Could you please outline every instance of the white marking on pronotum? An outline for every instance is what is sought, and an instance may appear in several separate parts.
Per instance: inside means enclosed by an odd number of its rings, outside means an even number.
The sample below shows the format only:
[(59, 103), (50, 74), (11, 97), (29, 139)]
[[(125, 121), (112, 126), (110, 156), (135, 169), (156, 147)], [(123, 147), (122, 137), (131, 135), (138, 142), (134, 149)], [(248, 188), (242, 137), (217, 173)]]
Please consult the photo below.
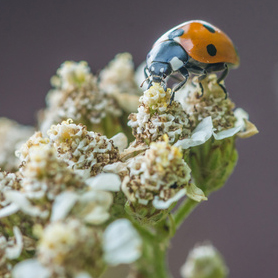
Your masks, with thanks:
[(183, 66), (183, 62), (179, 59), (177, 57), (173, 57), (170, 62), (171, 66), (174, 72), (175, 71), (179, 69)]

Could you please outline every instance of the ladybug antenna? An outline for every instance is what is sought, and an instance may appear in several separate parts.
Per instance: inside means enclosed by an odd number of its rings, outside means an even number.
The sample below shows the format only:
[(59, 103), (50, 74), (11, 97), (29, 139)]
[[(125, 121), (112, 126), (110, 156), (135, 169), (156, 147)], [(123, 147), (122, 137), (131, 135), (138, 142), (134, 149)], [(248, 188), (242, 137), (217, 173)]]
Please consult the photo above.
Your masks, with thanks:
[(143, 86), (146, 81), (151, 77), (149, 75), (142, 83), (140, 86), (141, 88)]

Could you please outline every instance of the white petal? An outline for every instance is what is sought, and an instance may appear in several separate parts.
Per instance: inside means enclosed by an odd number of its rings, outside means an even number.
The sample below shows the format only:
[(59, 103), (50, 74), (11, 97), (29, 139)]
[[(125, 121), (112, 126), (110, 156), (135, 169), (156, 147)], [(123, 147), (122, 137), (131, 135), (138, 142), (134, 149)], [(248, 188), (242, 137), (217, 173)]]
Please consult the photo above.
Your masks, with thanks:
[(86, 272), (81, 272), (77, 274), (73, 277), (76, 278), (91, 278), (93, 277)]
[(110, 215), (108, 212), (101, 207), (96, 207), (96, 208), (85, 216), (84, 215), (84, 220), (87, 224), (98, 225), (102, 224), (103, 223), (109, 219)]
[(17, 205), (20, 209), (22, 211), (27, 214), (31, 216), (40, 216), (47, 217), (47, 215), (46, 213), (41, 211), (38, 207), (33, 206), (23, 194), (24, 193), (18, 192), (20, 191), (10, 190), (12, 191), (7, 191), (4, 193), (7, 201), (11, 202)]
[(178, 147), (179, 146), (180, 146), (184, 149), (188, 149), (190, 147), (196, 146), (204, 143), (208, 140), (209, 140), (212, 135), (213, 131), (213, 128), (212, 119), (210, 115), (209, 117), (207, 117), (201, 121), (192, 133), (191, 138), (180, 140), (177, 141), (174, 145)]
[(245, 124), (245, 121), (243, 120), (248, 120), (249, 118), (249, 116), (247, 112), (241, 108), (237, 108), (234, 112), (234, 116), (238, 119), (237, 120), (235, 124), (235, 126), (241, 126)]
[(189, 198), (194, 200), (198, 202), (202, 201), (203, 200), (207, 200), (207, 198), (202, 190), (192, 183), (186, 188), (186, 194)]
[(94, 177), (90, 178), (86, 180), (86, 182), (90, 187), (91, 188), (97, 190), (104, 190), (116, 192), (120, 190), (121, 182), (121, 181), (118, 175), (111, 173), (102, 173)]
[(7, 258), (10, 259), (17, 259), (20, 255), (22, 251), (23, 247), (23, 242), (22, 235), (18, 227), (13, 227), (13, 231), (15, 238), (16, 242), (14, 246), (10, 247), (7, 247), (5, 253)]
[(104, 165), (103, 171), (107, 173), (116, 173), (116, 174), (121, 172), (123, 171), (127, 171), (127, 168), (126, 163), (120, 162), (114, 162), (116, 163), (109, 164), (105, 166)]
[(133, 262), (137, 260), (141, 256), (142, 250), (142, 241), (139, 235), (135, 229), (130, 222), (126, 219), (118, 219), (110, 224), (106, 229), (104, 233), (104, 255), (106, 262), (110, 265), (117, 265), (122, 263), (126, 263), (128, 264)]
[(104, 191), (97, 191), (94, 190), (87, 192), (84, 194), (79, 198), (79, 202), (81, 207), (82, 208), (80, 213), (83, 215), (83, 218), (86, 223), (96, 225), (101, 224), (108, 220), (110, 216), (110, 215), (108, 211), (113, 202), (113, 198), (112, 193)]
[(26, 260), (19, 263), (15, 266), (12, 272), (12, 277), (15, 278), (48, 278), (50, 277), (50, 273), (49, 270), (42, 266), (37, 260), (33, 259), (28, 259), (30, 260)]
[(160, 201), (158, 196), (155, 196), (155, 198), (152, 203), (153, 203), (153, 206), (157, 209), (165, 209), (169, 208), (171, 204), (177, 201), (182, 198), (182, 197), (186, 195), (186, 189), (181, 189), (178, 193), (171, 198), (166, 201), (161, 200)]
[(72, 192), (63, 192), (56, 197), (52, 207), (52, 212), (51, 216), (50, 221), (56, 221), (60, 220), (65, 219), (68, 214), (71, 210), (72, 208), (75, 204), (78, 199), (78, 195)]
[(225, 130), (221, 131), (217, 133), (214, 133), (213, 131), (213, 135), (216, 140), (220, 140), (230, 137), (234, 136), (234, 135), (240, 131), (243, 127), (244, 126), (240, 126), (232, 128)]
[(119, 133), (117, 134), (111, 138), (111, 139), (116, 147), (118, 147), (119, 151), (121, 152), (126, 148), (128, 144), (128, 140), (125, 134), (123, 133)]
[(13, 203), (9, 205), (0, 210), (0, 218), (3, 218), (11, 215), (15, 213), (19, 210), (19, 206)]

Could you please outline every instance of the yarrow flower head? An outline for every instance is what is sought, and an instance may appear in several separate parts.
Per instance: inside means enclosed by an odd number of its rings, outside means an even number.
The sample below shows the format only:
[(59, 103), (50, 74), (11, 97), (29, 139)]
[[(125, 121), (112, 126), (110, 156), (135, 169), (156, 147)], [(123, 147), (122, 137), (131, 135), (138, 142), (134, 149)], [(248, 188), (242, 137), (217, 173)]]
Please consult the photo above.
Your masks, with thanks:
[(123, 94), (127, 93), (135, 95), (139, 95), (140, 91), (135, 81), (135, 77), (134, 66), (131, 54), (127, 53), (122, 53), (116, 55), (114, 59), (108, 64), (108, 66), (101, 71), (99, 76), (100, 80), (100, 89), (104, 91), (108, 94), (113, 95)]
[(71, 89), (80, 86), (88, 85), (91, 81), (92, 79), (92, 75), (88, 66), (87, 62), (83, 61), (82, 61), (78, 63), (70, 61), (65, 61), (57, 71), (57, 75), (53, 77), (52, 78), (51, 82), (55, 87), (59, 87), (62, 89)]
[(151, 202), (154, 207), (158, 209), (167, 209), (173, 203), (186, 194), (197, 201), (205, 200), (206, 199), (203, 192), (190, 183), (190, 174), (191, 170), (187, 164), (183, 159), (182, 153), (180, 149), (174, 146), (169, 145), (167, 141), (167, 136), (165, 136), (166, 142), (161, 142), (151, 143), (150, 148), (146, 151), (144, 155), (139, 155), (130, 161), (128, 165), (129, 172), (129, 176), (125, 177), (122, 187), (123, 192), (131, 203), (132, 206), (138, 204), (146, 206)]
[(162, 86), (155, 83), (152, 87), (144, 92), (144, 94), (140, 99), (140, 104), (138, 108), (138, 113), (132, 113), (129, 117), (128, 125), (132, 127), (133, 133), (136, 139), (136, 142), (141, 143), (143, 142), (149, 144), (152, 142), (163, 140), (163, 135), (167, 134), (169, 138), (169, 142), (172, 144), (178, 140), (188, 137), (191, 132), (192, 126), (192, 122), (188, 114), (183, 109), (180, 103), (174, 101), (170, 105), (170, 88), (165, 92)]
[(194, 80), (182, 89), (177, 96), (184, 109), (190, 116), (194, 118), (195, 125), (196, 125), (205, 118), (210, 117), (212, 122), (213, 130), (213, 134), (217, 141), (225, 138), (230, 137), (236, 134), (245, 133), (245, 137), (255, 135), (258, 131), (255, 126), (248, 121), (248, 114), (241, 108), (234, 109), (235, 105), (229, 97), (225, 96), (223, 89), (217, 82), (217, 76), (214, 74), (210, 74), (202, 83), (204, 93), (202, 97), (200, 87), (195, 85)]
[[(37, 254), (38, 260), (41, 264), (49, 269), (53, 276), (66, 277), (70, 275), (71, 278), (76, 273), (82, 271), (86, 271), (92, 274), (98, 273), (103, 266), (103, 263), (101, 259), (102, 255), (101, 241), (101, 237), (97, 230), (93, 228), (87, 227), (79, 221), (75, 219), (72, 219), (66, 222), (54, 222), (48, 225), (44, 230), (41, 236), (38, 246), (38, 252)], [(85, 263), (89, 260), (89, 264)]]
[(231, 100), (230, 98), (226, 98), (222, 88), (218, 85), (217, 80), (217, 76), (213, 74), (207, 77), (207, 79), (202, 82), (204, 93), (202, 97), (201, 92), (199, 86), (195, 86), (193, 82), (187, 86), (180, 92), (177, 93), (177, 97), (180, 101), (185, 111), (190, 115), (194, 117), (196, 124), (208, 116), (212, 117), (213, 127), (218, 131), (234, 127), (236, 121), (236, 117), (234, 116), (233, 109), (235, 108), (235, 104)]
[(71, 117), (77, 122), (85, 124), (89, 127), (103, 131), (101, 126), (101, 122), (108, 114), (117, 117), (121, 115), (121, 111), (117, 106), (114, 99), (105, 95), (104, 93), (99, 90), (96, 77), (92, 75), (87, 63), (82, 61), (78, 63), (77, 62), (67, 61), (57, 70), (57, 75), (52, 78), (51, 82), (54, 87), (54, 89), (50, 91), (47, 97), (47, 106), (46, 110), (40, 112), (39, 117), (41, 131), (45, 134), (52, 124), (56, 124)]
[(45, 193), (49, 199), (53, 199), (57, 195), (66, 188), (68, 189), (73, 188), (84, 188), (84, 184), (81, 178), (70, 169), (67, 168), (67, 164), (65, 162), (58, 159), (55, 150), (52, 146), (46, 145), (44, 146), (36, 146), (31, 148), (29, 152), (29, 158), (23, 165), (21, 172), (24, 178), (22, 184), (23, 189), (26, 194), (30, 193), (30, 197), (34, 197), (35, 192), (37, 192), (37, 198), (42, 194), (41, 198)]
[(77, 125), (70, 120), (69, 120), (57, 125), (53, 125), (49, 131), (47, 132), (52, 143), (57, 152), (59, 158), (66, 162), (70, 168), (80, 172), (87, 176), (93, 176), (99, 173), (105, 165), (112, 163), (118, 160), (119, 156), (119, 150), (114, 145), (112, 140), (107, 139), (107, 137), (91, 131), (87, 131), (86, 126), (81, 124)]
[[(232, 172), (237, 162), (237, 152), (235, 146), (235, 141), (237, 137), (241, 137), (246, 138), (255, 134), (258, 132), (255, 126), (248, 121), (248, 115), (241, 107), (234, 110), (235, 106), (230, 98), (226, 98), (222, 88), (217, 82), (217, 76), (212, 74), (202, 81), (204, 92), (202, 97), (199, 86), (194, 85), (194, 81), (183, 89), (178, 96), (182, 104), (185, 111), (195, 119), (194, 122), (197, 126), (195, 130), (198, 130), (198, 126), (203, 126), (203, 130), (205, 130), (207, 135), (200, 138), (199, 144), (194, 148), (190, 149), (190, 154), (188, 157), (188, 162), (192, 170), (192, 175), (197, 185), (199, 186), (207, 193), (214, 191), (222, 187)], [(186, 139), (176, 143), (184, 148), (189, 145), (193, 146), (190, 140)], [(199, 172), (202, 168), (202, 173)]]

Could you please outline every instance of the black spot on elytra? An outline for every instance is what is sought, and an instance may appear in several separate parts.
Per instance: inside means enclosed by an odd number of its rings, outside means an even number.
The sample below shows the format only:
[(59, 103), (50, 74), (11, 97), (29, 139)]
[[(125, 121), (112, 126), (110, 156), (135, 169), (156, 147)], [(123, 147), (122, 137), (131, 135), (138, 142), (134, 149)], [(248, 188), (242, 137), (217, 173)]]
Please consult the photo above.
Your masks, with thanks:
[(183, 29), (177, 29), (173, 31), (168, 35), (169, 40), (170, 39), (174, 39), (175, 37), (179, 37), (183, 35), (184, 31)]
[(217, 51), (216, 47), (212, 44), (208, 44), (210, 45), (207, 45), (207, 51), (210, 56), (215, 56), (217, 52)]
[(209, 32), (214, 33), (215, 33), (215, 29), (212, 27), (208, 25), (204, 24), (203, 25)]

